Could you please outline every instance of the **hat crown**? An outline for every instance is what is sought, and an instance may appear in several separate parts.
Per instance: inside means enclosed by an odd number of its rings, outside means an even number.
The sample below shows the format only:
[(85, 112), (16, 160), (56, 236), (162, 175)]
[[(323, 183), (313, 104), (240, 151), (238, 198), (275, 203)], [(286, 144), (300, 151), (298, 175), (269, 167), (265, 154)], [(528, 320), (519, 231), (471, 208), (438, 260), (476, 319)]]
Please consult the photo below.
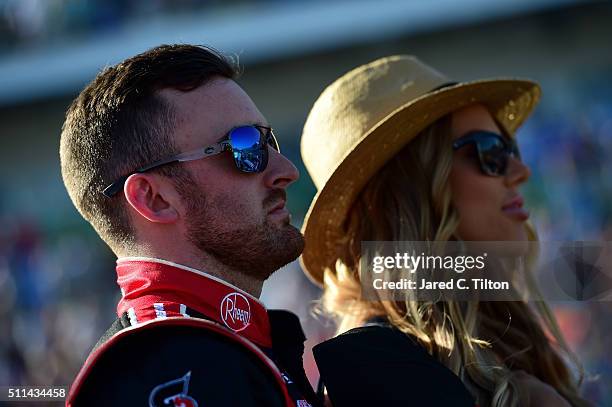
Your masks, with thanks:
[(448, 78), (412, 56), (398, 55), (379, 59), (350, 71), (328, 86), (314, 104), (306, 121), (302, 137), (301, 147), (304, 163), (317, 189), (321, 189), (338, 165), (371, 130), (391, 116), (396, 110), (446, 83), (450, 82)]

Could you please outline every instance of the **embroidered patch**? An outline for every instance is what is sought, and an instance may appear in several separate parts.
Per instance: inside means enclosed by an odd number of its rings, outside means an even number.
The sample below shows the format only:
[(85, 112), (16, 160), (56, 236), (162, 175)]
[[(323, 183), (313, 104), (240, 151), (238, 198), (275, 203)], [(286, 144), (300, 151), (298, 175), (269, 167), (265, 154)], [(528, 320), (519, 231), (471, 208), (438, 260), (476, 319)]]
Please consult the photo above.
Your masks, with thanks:
[(305, 400), (297, 400), (297, 407), (312, 407), (312, 405)]
[(224, 322), (226, 326), (236, 332), (244, 330), (249, 324), (251, 315), (250, 304), (247, 298), (243, 295), (237, 292), (233, 292), (225, 296), (222, 300), (220, 306), (221, 319)]
[(187, 395), (191, 372), (189, 372), (182, 377), (162, 384), (155, 387), (152, 391), (149, 397), (149, 407), (198, 407), (198, 403), (192, 398)]

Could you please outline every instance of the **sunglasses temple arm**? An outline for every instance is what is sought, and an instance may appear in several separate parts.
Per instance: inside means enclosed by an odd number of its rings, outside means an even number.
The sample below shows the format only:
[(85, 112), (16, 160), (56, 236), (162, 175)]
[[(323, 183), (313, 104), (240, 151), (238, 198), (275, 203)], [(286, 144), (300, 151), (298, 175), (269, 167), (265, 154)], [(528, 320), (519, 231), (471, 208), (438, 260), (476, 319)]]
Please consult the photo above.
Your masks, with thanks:
[(141, 168), (137, 170), (133, 173), (123, 176), (105, 188), (102, 192), (102, 194), (110, 198), (111, 197), (118, 193), (125, 183), (128, 177), (136, 173), (143, 173), (163, 165), (178, 161), (180, 161), (175, 158), (171, 158), (169, 159), (157, 162), (145, 167)]
[(225, 151), (229, 144), (228, 142), (221, 142), (216, 144), (185, 153), (177, 155), (161, 161), (156, 162), (145, 167), (140, 168), (133, 173), (123, 176), (107, 187), (102, 192), (102, 194), (110, 198), (119, 192), (122, 187), (129, 176), (135, 173), (143, 173), (151, 170), (155, 168), (175, 162), (183, 162), (197, 160), (207, 156), (215, 155)]
[(472, 141), (473, 140), (456, 140), (458, 141), (454, 141), (452, 145), (454, 151), (464, 146)]
[(102, 194), (109, 198), (113, 197), (116, 193), (117, 194), (122, 187), (127, 179), (131, 174), (130, 174), (120, 178), (105, 188), (102, 192)]
[(185, 153), (173, 157), (173, 161), (185, 162), (190, 161), (197, 160), (205, 157), (214, 155), (222, 153), (226, 148), (226, 143), (217, 143), (217, 144), (209, 146)]

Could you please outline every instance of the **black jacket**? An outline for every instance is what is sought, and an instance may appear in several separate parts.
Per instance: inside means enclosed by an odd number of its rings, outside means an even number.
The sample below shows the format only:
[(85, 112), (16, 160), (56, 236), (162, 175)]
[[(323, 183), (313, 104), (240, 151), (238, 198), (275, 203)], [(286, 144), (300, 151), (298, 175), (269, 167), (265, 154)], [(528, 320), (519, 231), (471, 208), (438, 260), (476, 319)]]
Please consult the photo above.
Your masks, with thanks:
[(71, 397), (67, 402), (67, 406), (156, 406), (214, 407), (241, 406), (295, 406), (300, 393), (314, 405), (319, 405), (303, 371), (302, 358), (304, 336), (296, 316), (286, 311), (269, 311), (272, 330), (273, 350), (264, 352), (216, 323), (197, 318), (173, 318), (151, 321), (132, 328), (126, 314), (116, 320), (94, 348), (71, 391)]
[(327, 390), (329, 398), (334, 407), (357, 406), (444, 406), (475, 407), (475, 401), (458, 377), (452, 372), (432, 357), (409, 337), (401, 332), (387, 325), (371, 324), (351, 330), (314, 347), (313, 351), (323, 383)]

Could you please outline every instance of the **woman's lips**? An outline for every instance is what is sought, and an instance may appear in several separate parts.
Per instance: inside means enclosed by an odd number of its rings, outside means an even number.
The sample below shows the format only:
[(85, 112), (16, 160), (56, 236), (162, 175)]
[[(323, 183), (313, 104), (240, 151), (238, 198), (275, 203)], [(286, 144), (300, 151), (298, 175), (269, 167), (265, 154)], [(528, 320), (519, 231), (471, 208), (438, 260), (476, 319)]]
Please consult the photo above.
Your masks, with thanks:
[(502, 207), (502, 211), (507, 215), (515, 219), (521, 221), (526, 221), (529, 217), (529, 211), (523, 208), (524, 201), (521, 196), (517, 196), (509, 202)]
[(508, 208), (503, 210), (505, 214), (515, 219), (520, 221), (524, 221), (528, 219), (529, 217), (529, 211), (525, 209), (521, 208)]

